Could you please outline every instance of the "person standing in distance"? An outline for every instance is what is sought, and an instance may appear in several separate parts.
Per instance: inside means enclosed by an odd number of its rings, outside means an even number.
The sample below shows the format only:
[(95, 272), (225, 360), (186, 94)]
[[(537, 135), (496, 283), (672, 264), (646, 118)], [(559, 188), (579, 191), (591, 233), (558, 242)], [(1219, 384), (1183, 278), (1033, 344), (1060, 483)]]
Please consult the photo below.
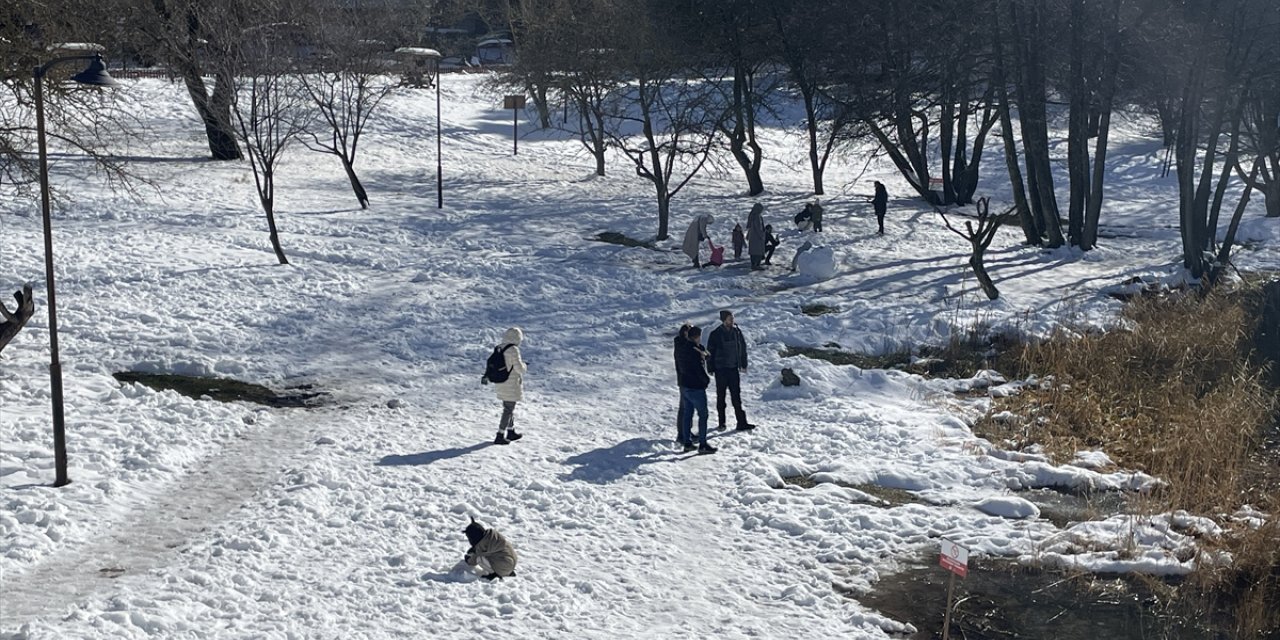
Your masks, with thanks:
[(872, 200), (877, 221), (878, 227), (878, 235), (884, 235), (884, 222), (887, 206), (888, 197), (887, 191), (881, 182), (875, 180), (875, 194)]
[(741, 374), (747, 370), (747, 353), (745, 340), (741, 331), (735, 324), (732, 310), (720, 310), (721, 325), (710, 333), (707, 343), (708, 355), (706, 369), (716, 377), (718, 430), (726, 430), (726, 389), (731, 396), (732, 403), (736, 416), (736, 429), (742, 431), (754, 429), (755, 425), (748, 423), (746, 413), (742, 406), (740, 384)]
[(523, 396), (523, 378), (527, 370), (527, 364), (522, 360), (519, 347), (523, 338), (522, 330), (516, 326), (506, 330), (499, 346), (502, 350), (506, 367), (510, 373), (506, 381), (494, 384), (496, 395), (503, 405), (503, 411), (494, 444), (504, 445), (521, 438), (524, 434), (516, 433), (514, 426), (514, 412), (517, 402), (521, 401)]

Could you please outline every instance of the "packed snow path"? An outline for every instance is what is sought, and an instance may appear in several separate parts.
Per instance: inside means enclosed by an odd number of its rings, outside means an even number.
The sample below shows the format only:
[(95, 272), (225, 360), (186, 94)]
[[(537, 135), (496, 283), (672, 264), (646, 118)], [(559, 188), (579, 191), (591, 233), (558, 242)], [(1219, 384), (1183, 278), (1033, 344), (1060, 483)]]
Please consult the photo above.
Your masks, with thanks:
[(169, 567), (181, 549), (215, 526), (236, 518), (232, 513), (261, 489), (278, 482), (282, 464), (290, 463), (315, 445), (309, 431), (313, 420), (298, 408), (278, 420), (260, 422), (238, 434), (209, 458), (201, 461), (172, 485), (156, 487), (149, 496), (139, 496), (120, 520), (104, 522), (87, 545), (52, 555), (18, 575), (8, 576), (4, 583), (4, 599), (0, 609), (6, 627), (18, 627), (40, 616), (60, 617), (87, 600), (126, 589), (125, 584), (146, 584), (152, 571)]

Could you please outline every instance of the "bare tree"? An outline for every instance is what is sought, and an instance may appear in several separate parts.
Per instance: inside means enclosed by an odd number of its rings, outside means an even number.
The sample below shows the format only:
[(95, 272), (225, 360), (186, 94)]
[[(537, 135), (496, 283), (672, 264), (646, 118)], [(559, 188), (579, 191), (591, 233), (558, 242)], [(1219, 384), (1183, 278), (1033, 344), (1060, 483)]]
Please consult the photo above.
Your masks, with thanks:
[(386, 74), (387, 46), (373, 37), (378, 33), (378, 22), (368, 23), (358, 17), (341, 15), (334, 12), (321, 12), (309, 31), (311, 38), (323, 53), (319, 61), (306, 61), (300, 68), (299, 81), (317, 112), (320, 125), (307, 131), (303, 141), (310, 149), (335, 156), (339, 159), (355, 195), (363, 210), (369, 207), (369, 197), (355, 170), (355, 164), (361, 138), (371, 118), (385, 98), (396, 86)]
[(838, 5), (820, 0), (779, 0), (768, 4), (776, 39), (775, 54), (785, 70), (790, 87), (799, 93), (804, 107), (807, 150), (815, 195), (825, 195), (824, 179), (827, 163), (834, 149), (855, 119), (850, 109), (826, 90), (831, 82), (825, 70), (833, 64), (831, 53), (846, 46), (836, 34), (841, 34), (847, 12), (840, 11)]
[(610, 147), (617, 149), (633, 162), (637, 175), (650, 182), (654, 188), (658, 217), (657, 240), (668, 238), (671, 201), (708, 162), (716, 139), (722, 110), (716, 108), (717, 102), (714, 88), (697, 79), (668, 54), (672, 51), (662, 43), (662, 26), (652, 21), (644, 7), (633, 7), (629, 21), (633, 26), (630, 36), (616, 50), (634, 79), (626, 91), (615, 92), (606, 108), (606, 131)]
[(937, 210), (942, 217), (945, 225), (949, 230), (969, 241), (971, 248), (969, 263), (981, 288), (990, 301), (999, 298), (999, 293), (985, 267), (985, 254), (1001, 224), (1003, 216), (991, 216), (989, 208), (989, 198), (983, 197), (976, 202), (977, 224), (976, 229), (971, 221), (965, 221), (963, 232), (955, 228), (942, 210)]
[(246, 50), (246, 59), (257, 61), (251, 66), (246, 65), (244, 71), (237, 79), (232, 106), (238, 137), (244, 146), (252, 170), (257, 194), (267, 219), (270, 242), (280, 264), (289, 264), (280, 241), (275, 214), (276, 169), (283, 152), (307, 130), (310, 124), (310, 113), (307, 94), (296, 77), (287, 74), (289, 61), (285, 52), (278, 50), (279, 45), (265, 29), (256, 47)]

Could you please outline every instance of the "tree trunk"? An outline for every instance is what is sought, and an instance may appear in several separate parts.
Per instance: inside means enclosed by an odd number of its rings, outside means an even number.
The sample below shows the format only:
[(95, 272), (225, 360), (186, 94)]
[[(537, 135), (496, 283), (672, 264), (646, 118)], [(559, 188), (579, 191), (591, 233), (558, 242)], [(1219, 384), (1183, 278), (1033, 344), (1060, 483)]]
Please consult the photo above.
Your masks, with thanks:
[(255, 181), (258, 187), (259, 198), (268, 222), (269, 234), (269, 240), (280, 264), (288, 264), (288, 260), (283, 251), (279, 238), (278, 228), (274, 216), (274, 180), (273, 169), (268, 166), (263, 166), (259, 172), (255, 167)]
[(1090, 180), (1088, 144), (1089, 133), (1088, 129), (1089, 99), (1084, 66), (1084, 0), (1072, 0), (1070, 9), (1069, 96), (1068, 159), (1069, 193), (1068, 228), (1067, 239), (1070, 246), (1083, 247), (1085, 209), (1090, 190)]
[(808, 151), (813, 179), (815, 195), (824, 195), (823, 180), (824, 169), (819, 160), (817, 115), (813, 88), (797, 78), (805, 108), (806, 118), (806, 127), (809, 147)]
[(347, 157), (339, 155), (341, 161), (354, 193), (360, 203), (362, 209), (368, 209), (369, 201), (367, 193), (358, 177), (350, 160)]
[(549, 129), (552, 127), (549, 106), (547, 99), (547, 88), (545, 84), (535, 83), (528, 83), (527, 89), (533, 101), (539, 117), (539, 122), (542, 129)]
[(233, 95), (233, 81), (229, 73), (219, 72), (215, 79), (215, 86), (212, 96), (208, 94), (198, 68), (190, 64), (182, 64), (180, 70), (189, 95), (204, 125), (211, 155), (214, 160), (235, 160), (243, 158), (231, 124), (230, 113), (230, 106)]
[(1005, 159), (1015, 206), (1024, 235), (1026, 244), (1039, 247), (1043, 241), (1043, 230), (1037, 223), (1037, 219), (1033, 216), (1028, 203), (1021, 171), (1018, 163), (1017, 146), (1013, 134), (1006, 74), (1004, 66), (1004, 53), (1001, 41), (1003, 35), (1000, 29), (1000, 11), (998, 7), (993, 13), (994, 22), (996, 26), (996, 35), (993, 39), (995, 58), (995, 77), (993, 81), (999, 100), (999, 115)]
[(1237, 205), (1222, 244), (1217, 255), (1217, 262), (1222, 265), (1228, 264), (1230, 257), (1230, 251), (1235, 241), (1235, 237), (1238, 230), (1239, 223), (1250, 200), (1254, 182), (1259, 170), (1259, 162), (1255, 162), (1249, 180), (1245, 180), (1245, 188)]
[[(952, 169), (951, 165), (955, 131), (955, 98), (952, 94), (952, 87), (944, 85), (941, 92), (941, 108), (939, 128), (940, 173), (943, 182), (941, 199), (943, 206), (955, 203)], [(954, 70), (949, 69), (946, 74), (947, 81), (954, 77)]]
[(985, 268), (983, 252), (976, 247), (970, 257), (969, 263), (982, 290), (989, 300), (995, 300), (999, 298), (999, 293), (992, 280)]
[[(733, 100), (730, 110), (733, 129), (722, 129), (730, 141), (730, 149), (731, 153), (743, 171), (748, 183), (748, 195), (756, 196), (764, 192), (764, 185), (760, 174), (761, 156), (760, 148), (754, 137), (754, 127), (752, 114), (750, 73), (739, 65), (735, 65), (734, 75)], [(752, 153), (747, 153), (748, 143)]]
[(1015, 74), (1025, 159), (1027, 170), (1028, 194), (1032, 212), (1047, 237), (1046, 246), (1056, 248), (1064, 245), (1049, 156), (1046, 102), (1046, 85), (1042, 60), (1039, 54), (1039, 48), (1042, 38), (1040, 22), (1043, 0), (1038, 0), (1035, 4), (1027, 6), (1030, 14), (1024, 25), (1019, 20), (1016, 7), (1010, 3), (1011, 21), (1019, 33), (1016, 39), (1020, 72)]
[(660, 241), (668, 239), (669, 233), (670, 198), (664, 187), (659, 181), (655, 181), (655, 189), (657, 193), (658, 214), (659, 224), (656, 239)]
[(1199, 67), (1192, 65), (1182, 93), (1178, 133), (1176, 139), (1175, 162), (1180, 194), (1180, 230), (1183, 248), (1184, 267), (1190, 271), (1193, 278), (1199, 279), (1205, 270), (1201, 253), (1201, 224), (1196, 214), (1194, 181), (1201, 92)]

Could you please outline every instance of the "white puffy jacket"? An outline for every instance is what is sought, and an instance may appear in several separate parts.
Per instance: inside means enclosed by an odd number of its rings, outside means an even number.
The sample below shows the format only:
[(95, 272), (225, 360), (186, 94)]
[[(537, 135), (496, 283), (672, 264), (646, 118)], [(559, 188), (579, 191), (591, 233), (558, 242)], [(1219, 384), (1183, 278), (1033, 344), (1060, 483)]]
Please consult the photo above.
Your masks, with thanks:
[(505, 363), (510, 373), (507, 381), (494, 384), (496, 395), (500, 400), (517, 402), (523, 399), (523, 378), (527, 368), (521, 357), (519, 346), (522, 342), (523, 336), (521, 329), (513, 327), (506, 331), (499, 346), (513, 345), (504, 352)]

